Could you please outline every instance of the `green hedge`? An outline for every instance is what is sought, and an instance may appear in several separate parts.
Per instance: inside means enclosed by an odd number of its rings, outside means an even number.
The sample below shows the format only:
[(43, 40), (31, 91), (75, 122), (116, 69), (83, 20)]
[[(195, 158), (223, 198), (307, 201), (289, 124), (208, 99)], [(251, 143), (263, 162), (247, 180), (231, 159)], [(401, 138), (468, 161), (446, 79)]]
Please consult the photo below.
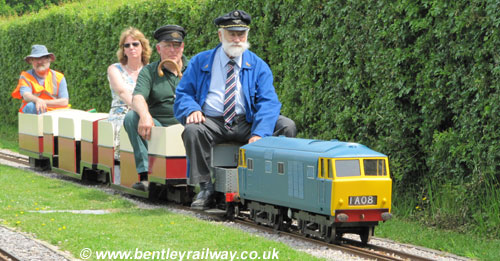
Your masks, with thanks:
[(43, 8), (52, 5), (57, 5), (62, 4), (66, 2), (70, 2), (73, 0), (0, 0), (0, 16), (8, 16), (21, 15), (30, 12), (34, 12), (38, 11)]
[[(213, 18), (236, 8), (244, 9), (253, 16), (250, 38), (252, 50), (269, 63), (275, 76), (275, 85), (283, 106), (282, 112), (296, 121), (300, 137), (348, 140), (362, 143), (389, 155), (395, 184), (395, 204), (403, 210), (403, 202), (410, 204), (403, 214), (413, 215), (421, 197), (434, 198), (427, 208), (433, 222), (456, 220), (452, 225), (487, 224), (477, 229), (499, 236), (500, 130), (500, 53), (500, 21), (499, 4), (495, 1), (350, 1), (303, 0), (299, 1), (209, 1), (197, 0), (173, 1), (161, 0), (107, 6), (71, 4), (0, 24), (0, 61), (3, 66), (0, 113), (6, 116), (5, 123), (15, 124), (19, 102), (10, 99), (10, 93), (15, 86), (20, 71), (30, 68), (21, 59), (30, 52), (30, 44), (43, 43), (58, 56), (52, 67), (65, 73), (69, 84), (70, 100), (74, 108), (108, 110), (111, 98), (106, 75), (106, 67), (114, 62), (119, 34), (126, 26), (136, 26), (148, 36), (160, 25), (172, 23), (183, 25), (188, 30), (185, 53), (189, 56), (215, 46), (217, 39)], [(449, 205), (465, 207), (446, 214), (439, 208)], [(488, 215), (477, 215), (487, 210)]]

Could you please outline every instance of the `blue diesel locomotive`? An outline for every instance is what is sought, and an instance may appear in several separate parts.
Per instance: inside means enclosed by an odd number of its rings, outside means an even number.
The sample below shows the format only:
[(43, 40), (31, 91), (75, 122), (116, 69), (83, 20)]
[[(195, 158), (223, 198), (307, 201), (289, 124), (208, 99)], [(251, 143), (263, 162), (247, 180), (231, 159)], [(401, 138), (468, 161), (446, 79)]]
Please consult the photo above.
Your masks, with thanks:
[(266, 137), (256, 142), (242, 146), (239, 151), (238, 184), (240, 202), (249, 209), (251, 218), (257, 222), (267, 224), (279, 229), (285, 229), (295, 222), (299, 230), (306, 235), (322, 238), (329, 242), (341, 238), (344, 233), (354, 233), (359, 234), (363, 243), (367, 243), (379, 221), (385, 221), (391, 218), (391, 181), (387, 156), (372, 150), (361, 144), (335, 141), (325, 141), (279, 137)]

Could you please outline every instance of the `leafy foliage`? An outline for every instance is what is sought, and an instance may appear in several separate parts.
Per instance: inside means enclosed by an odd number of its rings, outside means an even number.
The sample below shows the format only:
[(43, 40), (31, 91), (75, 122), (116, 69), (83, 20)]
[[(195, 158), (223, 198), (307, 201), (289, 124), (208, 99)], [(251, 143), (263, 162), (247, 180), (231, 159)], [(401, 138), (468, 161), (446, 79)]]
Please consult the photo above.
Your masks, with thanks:
[[(10, 93), (16, 84), (19, 72), (30, 67), (21, 60), (29, 52), (31, 44), (44, 43), (58, 57), (52, 67), (65, 73), (69, 84), (70, 100), (75, 108), (88, 109), (94, 107), (101, 111), (108, 111), (111, 98), (106, 77), (106, 67), (114, 62), (119, 34), (127, 26), (136, 26), (152, 40), (152, 32), (163, 24), (180, 24), (188, 30), (185, 53), (189, 56), (215, 46), (218, 41), (212, 21), (216, 16), (235, 9), (247, 10), (253, 17), (250, 34), (252, 50), (269, 63), (275, 77), (275, 86), (283, 104), (282, 113), (294, 119), (302, 137), (346, 140), (358, 142), (389, 155), (395, 184), (395, 205), (409, 202), (398, 198), (415, 198), (415, 204), (425, 195), (433, 193), (434, 197), (427, 210), (432, 215), (436, 209), (450, 205), (465, 206), (460, 211), (442, 212), (431, 221), (439, 224), (443, 220), (461, 220), (457, 225), (479, 223), (491, 235), (499, 235), (498, 209), (500, 182), (500, 59), (500, 23), (499, 2), (491, 0), (474, 0), (466, 2), (432, 1), (351, 1), (293, 0), (263, 1), (164, 0), (160, 1), (132, 1), (105, 7), (89, 0), (85, 5), (75, 3), (0, 24), (0, 59), (3, 69), (0, 73), (3, 79), (0, 112), (7, 117), (3, 123), (15, 125), (18, 102), (10, 98)], [(456, 188), (468, 188), (457, 194)]]
[(64, 3), (77, 1), (79, 0), (0, 0), (0, 16), (15, 15), (22, 15), (29, 12), (35, 12), (41, 9), (51, 5), (58, 5)]

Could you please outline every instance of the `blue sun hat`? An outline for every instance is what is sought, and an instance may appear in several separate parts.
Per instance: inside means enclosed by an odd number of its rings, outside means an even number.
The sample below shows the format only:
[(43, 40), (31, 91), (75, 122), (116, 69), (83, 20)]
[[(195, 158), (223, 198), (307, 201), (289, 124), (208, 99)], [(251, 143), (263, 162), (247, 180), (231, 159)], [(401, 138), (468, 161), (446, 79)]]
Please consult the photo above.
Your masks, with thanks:
[(49, 53), (45, 45), (33, 45), (31, 50), (31, 54), (25, 57), (24, 60), (29, 63), (29, 58), (39, 58), (45, 56), (51, 56), (52, 60), (53, 61), (54, 61), (56, 57), (55, 56), (53, 53)]

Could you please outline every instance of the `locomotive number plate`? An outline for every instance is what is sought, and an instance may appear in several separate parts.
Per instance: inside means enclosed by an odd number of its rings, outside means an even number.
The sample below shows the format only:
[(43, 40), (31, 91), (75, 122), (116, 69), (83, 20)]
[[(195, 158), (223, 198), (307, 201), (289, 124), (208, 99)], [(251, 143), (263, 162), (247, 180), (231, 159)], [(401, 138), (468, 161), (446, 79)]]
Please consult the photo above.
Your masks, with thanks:
[(350, 196), (348, 205), (355, 205), (353, 206), (360, 205), (376, 205), (377, 203), (377, 196)]

